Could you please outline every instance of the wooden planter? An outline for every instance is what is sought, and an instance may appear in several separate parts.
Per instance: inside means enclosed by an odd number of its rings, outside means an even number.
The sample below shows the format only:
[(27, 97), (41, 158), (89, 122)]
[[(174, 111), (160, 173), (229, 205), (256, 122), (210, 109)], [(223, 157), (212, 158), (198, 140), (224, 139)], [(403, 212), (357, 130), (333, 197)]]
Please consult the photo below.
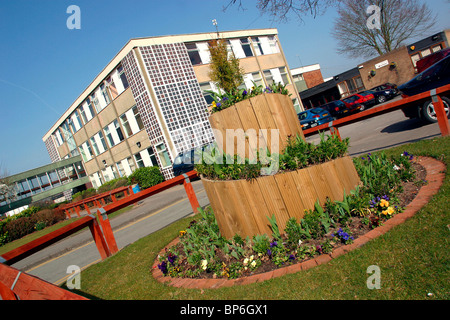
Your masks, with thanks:
[[(221, 149), (227, 154), (239, 154), (242, 158), (246, 157), (251, 159), (256, 156), (256, 151), (267, 146), (271, 152), (280, 153), (286, 145), (288, 135), (294, 136), (299, 135), (305, 139), (301, 127), (291, 99), (286, 95), (275, 93), (270, 94), (262, 94), (242, 101), (233, 106), (216, 113), (212, 114), (209, 118), (210, 123), (215, 132), (216, 141)], [(240, 153), (236, 146), (237, 140), (233, 137), (227, 136), (226, 131), (228, 129), (237, 130), (242, 128), (243, 132), (249, 133), (251, 129), (255, 130), (257, 140), (249, 139), (248, 133), (245, 138), (245, 151)], [(271, 135), (271, 129), (277, 129), (279, 133), (278, 144), (279, 142), (279, 150), (272, 150), (272, 144), (274, 140)], [(227, 139), (230, 146), (234, 146), (234, 150), (230, 150), (226, 149)], [(259, 131), (264, 128), (268, 131)]]
[(334, 201), (343, 199), (344, 189), (347, 194), (361, 182), (350, 157), (344, 157), (325, 163), (294, 171), (268, 176), (263, 176), (249, 181), (245, 180), (227, 181), (214, 181), (202, 178), (203, 184), (209, 199), (221, 232), (224, 237), (230, 238), (237, 234), (244, 238), (266, 233), (270, 236), (272, 232), (267, 217), (275, 215), (280, 231), (283, 232), (289, 218), (294, 217), (299, 221), (304, 215), (305, 210), (313, 209), (317, 198), (322, 206), (325, 202), (327, 197)]

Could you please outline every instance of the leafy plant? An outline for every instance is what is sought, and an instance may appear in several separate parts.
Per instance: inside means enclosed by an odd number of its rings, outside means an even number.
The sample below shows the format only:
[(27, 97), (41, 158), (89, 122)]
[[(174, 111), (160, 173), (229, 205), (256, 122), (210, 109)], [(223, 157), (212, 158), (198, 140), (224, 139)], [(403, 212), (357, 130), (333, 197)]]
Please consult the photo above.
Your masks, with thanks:
[(141, 189), (146, 189), (160, 183), (164, 181), (164, 177), (157, 166), (150, 167), (144, 167), (136, 169), (128, 178), (129, 184), (139, 184)]

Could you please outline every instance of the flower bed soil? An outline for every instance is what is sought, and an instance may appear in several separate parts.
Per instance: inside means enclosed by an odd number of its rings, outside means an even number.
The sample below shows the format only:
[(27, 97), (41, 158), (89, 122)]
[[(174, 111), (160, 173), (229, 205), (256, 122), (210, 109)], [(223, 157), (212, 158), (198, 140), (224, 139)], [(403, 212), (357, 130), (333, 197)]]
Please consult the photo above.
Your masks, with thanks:
[[(423, 185), (426, 185), (426, 181), (427, 173), (425, 168), (415, 160), (411, 165), (415, 171), (415, 181), (407, 182), (402, 184), (403, 192), (396, 197), (400, 200), (399, 206), (404, 208), (413, 201)], [(359, 238), (365, 235), (377, 227), (382, 225), (390, 219), (380, 219), (374, 216), (369, 216), (370, 224), (363, 223), (362, 218), (358, 217), (352, 217), (347, 227), (350, 234), (354, 237), (355, 241)], [(266, 256), (261, 257), (261, 265), (254, 271), (247, 270), (240, 275), (240, 279), (274, 271), (281, 268), (292, 265), (292, 266), (308, 260), (312, 260), (316, 257), (322, 254), (320, 248), (316, 253), (314, 257), (308, 257), (301, 260), (296, 259), (279, 267)], [(312, 240), (304, 240), (302, 244), (313, 246), (318, 246), (323, 243), (326, 239), (332, 240), (333, 235), (342, 226), (338, 225), (334, 228), (330, 228), (330, 232), (321, 238)], [(205, 271), (193, 279), (214, 279), (227, 281), (227, 278), (218, 278), (214, 273)], [(157, 267), (158, 263), (158, 258), (153, 266), (153, 274), (157, 279), (166, 278), (166, 281), (172, 279), (183, 279), (181, 278), (172, 278), (168, 275), (164, 277)], [(223, 253), (217, 250), (216, 254), (221, 261), (225, 261), (229, 264), (237, 260), (233, 258), (226, 258)], [(164, 253), (169, 248), (173, 246), (177, 246), (181, 249), (181, 245), (177, 238), (160, 253)], [(346, 246), (346, 244), (337, 241), (332, 243), (332, 252), (341, 247)], [(287, 238), (282, 234), (282, 240)], [(185, 260), (185, 265), (188, 265)]]

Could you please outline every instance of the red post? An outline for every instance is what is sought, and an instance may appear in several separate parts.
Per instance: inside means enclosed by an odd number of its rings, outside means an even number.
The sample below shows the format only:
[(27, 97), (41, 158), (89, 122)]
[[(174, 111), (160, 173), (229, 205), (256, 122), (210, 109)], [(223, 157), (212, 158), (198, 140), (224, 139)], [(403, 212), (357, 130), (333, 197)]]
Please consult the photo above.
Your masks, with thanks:
[(98, 223), (95, 217), (90, 216), (94, 218), (89, 226), (91, 233), (93, 237), (98, 250), (102, 259), (103, 260), (110, 256), (112, 254), (111, 253), (103, 236), (102, 232)]
[(78, 217), (81, 217), (80, 212), (80, 208), (81, 207), (77, 206), (75, 208), (76, 213)]
[(340, 139), (338, 140), (342, 140), (338, 128), (332, 126), (330, 127), (329, 128), (331, 135), (335, 135)]
[(2, 299), (3, 300), (17, 300), (17, 298), (13, 291), (4, 284), (1, 281), (0, 284), (0, 296)]
[(92, 214), (91, 213), (87, 204), (86, 202), (84, 205), (84, 206), (88, 214)]
[(65, 212), (68, 219), (72, 218), (71, 217), (71, 213), (70, 215), (69, 209), (65, 209)]
[(441, 135), (445, 137), (446, 136), (450, 135), (450, 127), (446, 112), (445, 113), (444, 105), (443, 101), (441, 97), (437, 95), (433, 96), (432, 95), (432, 100), (435, 111), (438, 121), (439, 126), (441, 133)]
[(118, 252), (118, 248), (112, 229), (110, 222), (107, 215), (105, 211), (105, 209), (101, 208), (97, 211), (97, 215), (101, 225), (105, 239), (112, 255)]
[(185, 177), (183, 184), (189, 200), (194, 213), (198, 213), (198, 209), (200, 206), (197, 199), (196, 195), (188, 177), (186, 176), (188, 175), (183, 174)]

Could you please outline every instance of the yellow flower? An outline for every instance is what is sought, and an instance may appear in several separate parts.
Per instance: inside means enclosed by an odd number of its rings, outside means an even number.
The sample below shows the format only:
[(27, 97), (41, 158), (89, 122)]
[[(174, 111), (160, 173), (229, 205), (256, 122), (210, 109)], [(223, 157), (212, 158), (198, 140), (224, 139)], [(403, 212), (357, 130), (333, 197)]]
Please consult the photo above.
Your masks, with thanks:
[(387, 210), (387, 212), (389, 215), (393, 215), (391, 214), (395, 213), (395, 209), (393, 207), (389, 207)]
[(384, 199), (381, 199), (380, 204), (378, 204), (382, 207), (386, 207), (386, 209), (389, 205), (389, 202)]
[(181, 237), (184, 236), (187, 232), (184, 230), (183, 230), (179, 232), (179, 236)]

